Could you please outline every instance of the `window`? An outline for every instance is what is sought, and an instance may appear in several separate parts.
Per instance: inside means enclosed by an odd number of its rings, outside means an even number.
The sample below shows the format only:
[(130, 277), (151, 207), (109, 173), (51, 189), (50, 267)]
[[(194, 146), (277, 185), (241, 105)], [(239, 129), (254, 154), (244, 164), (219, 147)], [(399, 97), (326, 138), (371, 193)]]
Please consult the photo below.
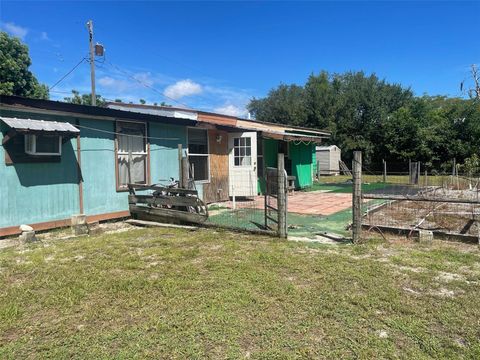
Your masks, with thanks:
[(252, 164), (251, 157), (251, 139), (248, 137), (242, 137), (238, 138), (234, 138), (234, 166), (248, 166)]
[(46, 156), (51, 155), (61, 155), (62, 141), (62, 137), (57, 135), (49, 135), (40, 134), (42, 135), (25, 134), (25, 153), (32, 155)]
[(206, 129), (188, 128), (188, 152), (189, 162), (192, 170), (194, 181), (209, 181), (209, 165), (208, 142), (208, 133)]
[(125, 188), (128, 183), (139, 184), (147, 184), (147, 154), (146, 147), (147, 143), (146, 138), (146, 123), (122, 122), (117, 122), (117, 182), (119, 188)]

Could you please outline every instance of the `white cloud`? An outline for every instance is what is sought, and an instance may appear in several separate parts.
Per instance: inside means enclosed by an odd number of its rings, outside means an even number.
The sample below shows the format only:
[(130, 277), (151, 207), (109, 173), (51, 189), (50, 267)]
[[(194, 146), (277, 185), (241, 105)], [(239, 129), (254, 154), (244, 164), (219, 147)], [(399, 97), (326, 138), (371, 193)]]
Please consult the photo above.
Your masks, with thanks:
[(118, 80), (111, 77), (106, 76), (98, 79), (98, 81), (100, 85), (107, 87), (114, 87)]
[(186, 96), (196, 95), (202, 93), (203, 89), (200, 84), (196, 83), (189, 79), (188, 79), (178, 81), (174, 84), (167, 87), (164, 92), (165, 95), (176, 100)]
[(248, 111), (244, 108), (230, 104), (226, 104), (226, 105), (218, 107), (214, 109), (214, 112), (237, 117), (241, 117), (246, 115)]
[(48, 36), (47, 32), (43, 31), (42, 33), (41, 31), (40, 38), (40, 39), (45, 41), (49, 41), (51, 40)]
[(6, 22), (1, 24), (1, 28), (3, 29), (12, 35), (21, 39), (22, 40), (24, 40), (29, 30), (27, 28), (17, 25), (12, 22)]

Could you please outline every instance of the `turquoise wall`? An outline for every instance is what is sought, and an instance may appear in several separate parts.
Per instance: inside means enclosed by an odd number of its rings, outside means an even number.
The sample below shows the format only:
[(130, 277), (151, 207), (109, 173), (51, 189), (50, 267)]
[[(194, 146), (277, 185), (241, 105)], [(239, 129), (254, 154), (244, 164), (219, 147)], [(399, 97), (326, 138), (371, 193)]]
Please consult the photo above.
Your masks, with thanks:
[[(61, 161), (57, 163), (25, 163), (6, 166), (4, 148), (0, 145), (0, 227), (14, 226), (24, 223), (29, 224), (70, 218), (70, 215), (79, 213), (79, 199), (76, 145), (76, 138), (63, 144)], [(114, 134), (106, 132), (114, 132), (114, 121), (18, 112), (1, 110), (0, 114), (6, 116), (69, 122), (73, 124), (78, 123), (81, 133), (81, 147), (84, 211), (88, 215), (93, 215), (128, 210), (128, 191), (116, 192), (114, 138)], [(150, 139), (150, 166), (152, 183), (158, 183), (159, 179), (178, 178), (179, 171), (178, 158), (178, 142), (186, 149), (186, 131), (184, 126), (167, 125), (156, 123), (149, 123), (149, 136), (168, 139)], [(85, 127), (103, 130), (96, 131)], [(0, 134), (0, 141), (4, 135)]]
[[(79, 203), (77, 179), (76, 139), (63, 143), (61, 161), (54, 163), (23, 163), (7, 166), (5, 164), (5, 154), (3, 146), (0, 146), (0, 227), (5, 227), (33, 223), (57, 220), (68, 218), (73, 214), (79, 212)], [(1, 110), (0, 114), (4, 116), (16, 117), (26, 117), (21, 113), (16, 113)], [(61, 121), (59, 117), (46, 116), (42, 115), (42, 119)], [(7, 129), (2, 122), (0, 128), (2, 132)], [(32, 114), (27, 117), (35, 119), (36, 115)], [(0, 144), (4, 134), (0, 133)]]
[(184, 150), (184, 154), (186, 154), (186, 128), (178, 126), (155, 123), (150, 123), (149, 128), (149, 136), (163, 139), (150, 139), (150, 152), (151, 160), (150, 164), (151, 168), (151, 182), (154, 183), (164, 182), (171, 177), (175, 179), (179, 178), (178, 145), (180, 142)]

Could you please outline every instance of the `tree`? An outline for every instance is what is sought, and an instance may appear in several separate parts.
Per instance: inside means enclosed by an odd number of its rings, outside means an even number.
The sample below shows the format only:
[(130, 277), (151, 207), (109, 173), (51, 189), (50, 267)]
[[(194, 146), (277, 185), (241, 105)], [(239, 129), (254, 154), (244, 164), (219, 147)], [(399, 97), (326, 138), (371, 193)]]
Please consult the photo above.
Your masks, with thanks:
[[(378, 78), (375, 74), (368, 75), (362, 72), (351, 72), (331, 75), (324, 71), (316, 75), (311, 73), (304, 86), (282, 84), (271, 90), (265, 98), (251, 100), (247, 108), (258, 120), (310, 127), (329, 130), (332, 134), (328, 142), (340, 146), (342, 150), (342, 157), (347, 163), (351, 160), (354, 149), (363, 151), (364, 163), (371, 169), (382, 169), (382, 159), (389, 161), (391, 170), (403, 170), (409, 159), (413, 161), (420, 161), (432, 169), (440, 169), (454, 158), (460, 163), (480, 149), (480, 102), (475, 99), (450, 98), (441, 96), (429, 96), (415, 97), (410, 89)], [(391, 167), (397, 165), (398, 169)]]
[[(70, 103), (84, 105), (92, 105), (92, 100), (91, 93), (86, 94), (82, 94), (80, 95), (79, 91), (75, 90), (72, 90), (72, 97), (66, 97), (65, 96), (64, 101)], [(102, 96), (97, 94), (96, 97), (96, 106), (100, 107), (104, 107), (106, 105), (106, 101)]]
[(140, 104), (143, 104), (141, 105), (146, 104), (146, 101), (143, 99), (139, 99)]
[(49, 93), (48, 88), (45, 84), (40, 84), (36, 78), (29, 69), (31, 62), (28, 47), (20, 42), (19, 38), (11, 37), (3, 30), (0, 34), (0, 94), (7, 95), (13, 95), (32, 98), (49, 99)]

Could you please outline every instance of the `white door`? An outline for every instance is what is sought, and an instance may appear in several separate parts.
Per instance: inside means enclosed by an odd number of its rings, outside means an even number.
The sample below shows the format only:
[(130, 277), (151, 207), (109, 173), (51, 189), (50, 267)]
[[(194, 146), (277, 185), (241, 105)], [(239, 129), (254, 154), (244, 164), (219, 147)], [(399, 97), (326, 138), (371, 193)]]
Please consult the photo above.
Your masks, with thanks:
[(257, 136), (256, 132), (244, 132), (240, 133), (229, 133), (229, 196), (236, 196), (249, 197), (257, 195)]

